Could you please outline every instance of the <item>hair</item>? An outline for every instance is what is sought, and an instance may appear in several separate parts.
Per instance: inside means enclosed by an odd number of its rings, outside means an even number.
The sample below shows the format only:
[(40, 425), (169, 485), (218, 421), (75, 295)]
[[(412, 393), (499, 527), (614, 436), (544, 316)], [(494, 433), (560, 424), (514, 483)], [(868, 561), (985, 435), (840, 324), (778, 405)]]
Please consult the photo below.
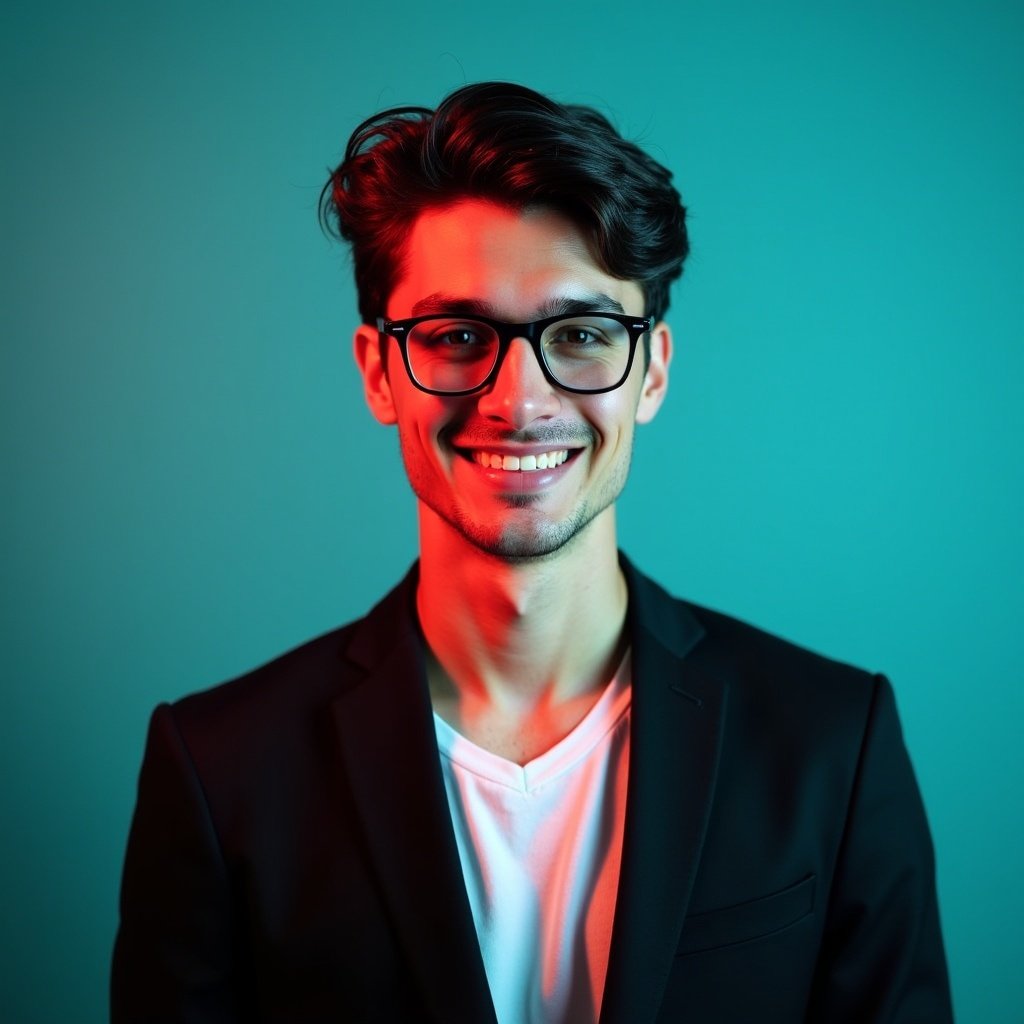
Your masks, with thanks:
[(645, 314), (659, 320), (668, 308), (670, 283), (679, 277), (689, 249), (684, 208), (670, 171), (620, 135), (600, 112), (585, 106), (560, 104), (539, 93), (514, 83), (488, 82), (466, 85), (447, 96), (436, 109), (396, 106), (360, 123), (350, 138), (342, 161), (331, 173), (319, 200), (320, 221), (325, 230), (351, 243), (360, 314), (366, 324), (385, 314), (387, 301), (401, 275), (405, 241), (417, 217), (426, 209), (444, 206), (465, 198), (487, 199), (512, 208), (549, 207), (566, 216), (584, 232), (602, 269), (615, 278), (638, 281), (645, 295)]

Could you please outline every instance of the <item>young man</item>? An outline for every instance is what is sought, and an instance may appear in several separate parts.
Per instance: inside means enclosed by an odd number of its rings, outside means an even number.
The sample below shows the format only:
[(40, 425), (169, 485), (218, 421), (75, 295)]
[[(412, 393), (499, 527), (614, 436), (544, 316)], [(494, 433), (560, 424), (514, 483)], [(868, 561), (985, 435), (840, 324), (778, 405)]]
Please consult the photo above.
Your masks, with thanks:
[(125, 867), (113, 982), (114, 1021), (349, 1021), (651, 1024), (655, 1022), (938, 1022), (951, 1020), (929, 833), (887, 682), (670, 597), (617, 552), (615, 502), (627, 478), (635, 427), (654, 418), (666, 394), (673, 340), (663, 314), (687, 250), (684, 210), (667, 172), (587, 108), (562, 106), (517, 85), (466, 86), (432, 110), (390, 110), (358, 128), (326, 191), (326, 206), (353, 247), (362, 321), (354, 349), (371, 412), (398, 430), (405, 469), (418, 500), (421, 559), (404, 581), (362, 620), (312, 642), (243, 678), (154, 712)]

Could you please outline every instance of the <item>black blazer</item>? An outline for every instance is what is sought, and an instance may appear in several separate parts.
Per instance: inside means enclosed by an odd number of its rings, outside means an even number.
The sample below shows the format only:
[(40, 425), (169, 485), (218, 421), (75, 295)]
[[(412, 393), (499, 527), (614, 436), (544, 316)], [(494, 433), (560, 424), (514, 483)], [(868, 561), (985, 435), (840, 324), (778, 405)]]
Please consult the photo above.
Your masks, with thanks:
[[(366, 618), (312, 641), (238, 680), (157, 709), (152, 717), (125, 863), (112, 977), (113, 1022), (419, 1022), (487, 1024), (495, 1019), (463, 880), (439, 765), (414, 602), (416, 567)], [(817, 656), (727, 617), (675, 600), (623, 560), (629, 586), (634, 681), (626, 830), (601, 1024), (763, 1024), (799, 1022), (938, 1024), (952, 1019), (927, 824), (887, 680)]]

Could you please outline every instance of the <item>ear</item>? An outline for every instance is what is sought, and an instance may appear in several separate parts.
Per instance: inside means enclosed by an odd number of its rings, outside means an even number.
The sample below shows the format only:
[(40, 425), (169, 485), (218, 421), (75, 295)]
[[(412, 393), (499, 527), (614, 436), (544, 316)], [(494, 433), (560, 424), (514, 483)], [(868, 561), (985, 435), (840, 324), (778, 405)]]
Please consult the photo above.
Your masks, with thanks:
[(386, 369), (381, 360), (381, 345), (377, 331), (368, 325), (361, 325), (355, 331), (353, 343), (354, 357), (363, 378), (364, 394), (370, 410), (378, 421), (386, 425), (392, 425), (398, 422)]
[(660, 408), (668, 389), (669, 368), (673, 349), (671, 331), (666, 322), (660, 320), (652, 329), (650, 340), (650, 361), (644, 379), (635, 417), (637, 424), (645, 424), (652, 420)]

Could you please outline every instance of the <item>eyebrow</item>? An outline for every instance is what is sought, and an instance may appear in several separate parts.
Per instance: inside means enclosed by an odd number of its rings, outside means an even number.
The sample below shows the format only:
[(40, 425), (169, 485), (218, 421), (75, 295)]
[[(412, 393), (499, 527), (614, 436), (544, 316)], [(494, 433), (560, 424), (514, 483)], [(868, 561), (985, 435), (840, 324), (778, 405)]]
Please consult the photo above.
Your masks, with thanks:
[[(433, 314), (452, 313), (463, 316), (479, 316), (502, 321), (495, 306), (483, 300), (437, 292), (417, 301), (412, 307), (412, 316)], [(604, 293), (592, 293), (577, 297), (560, 296), (548, 300), (539, 307), (532, 319), (539, 320), (554, 316), (571, 316), (586, 312), (607, 312), (626, 313), (620, 302)]]

